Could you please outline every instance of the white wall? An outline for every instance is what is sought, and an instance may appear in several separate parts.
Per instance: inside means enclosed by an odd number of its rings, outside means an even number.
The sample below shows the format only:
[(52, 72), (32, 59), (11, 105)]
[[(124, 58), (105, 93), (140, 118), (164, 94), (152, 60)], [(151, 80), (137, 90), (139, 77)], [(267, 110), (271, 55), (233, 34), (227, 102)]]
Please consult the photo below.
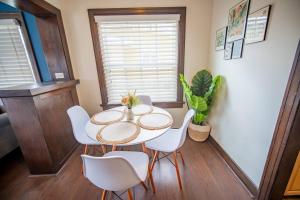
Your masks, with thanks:
[[(186, 41), (185, 64), (185, 73), (189, 79), (199, 70), (208, 66), (208, 61), (210, 30), (210, 26), (212, 2), (209, 0), (163, 0), (165, 1), (157, 0), (73, 0), (61, 0), (60, 3), (71, 59), (74, 73), (76, 78), (80, 79), (80, 84), (78, 88), (78, 93), (81, 106), (82, 105), (92, 114), (100, 110), (101, 99), (95, 60), (89, 22), (87, 8), (111, 8), (115, 7), (119, 8), (124, 7), (154, 7), (183, 6), (187, 7)], [(175, 126), (178, 127), (182, 119), (185, 109), (168, 109), (175, 118)]]
[(226, 85), (212, 113), (210, 121), (213, 128), (211, 133), (213, 137), (250, 178), (258, 186), (260, 181), (276, 122), (289, 74), (293, 61), (298, 41), (300, 37), (300, 0), (251, 0), (250, 13), (269, 4), (272, 4), (271, 16), (268, 29), (266, 42), (245, 45), (244, 49), (243, 58), (239, 59), (225, 61), (223, 58), (224, 51), (215, 51), (215, 31), (227, 24), (228, 10), (240, 0), (214, 0), (211, 31), (210, 65), (213, 73), (223, 75), (226, 80)]

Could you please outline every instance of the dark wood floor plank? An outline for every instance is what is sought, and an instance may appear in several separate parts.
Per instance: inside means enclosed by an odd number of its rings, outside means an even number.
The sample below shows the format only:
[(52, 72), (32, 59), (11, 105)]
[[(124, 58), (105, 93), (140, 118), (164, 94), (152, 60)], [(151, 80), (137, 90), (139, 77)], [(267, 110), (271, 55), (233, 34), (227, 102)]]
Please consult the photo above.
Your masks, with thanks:
[[(175, 168), (167, 159), (163, 159), (156, 163), (153, 172), (153, 176), (157, 190), (155, 195), (150, 190), (146, 191), (140, 184), (133, 189), (136, 199), (153, 200), (151, 199), (176, 200), (196, 200), (200, 199), (211, 200), (251, 200), (250, 196), (240, 183), (226, 164), (209, 143), (197, 143), (187, 139), (182, 150), (186, 165), (182, 164), (181, 159), (178, 159), (183, 186), (183, 193), (179, 189)], [(0, 199), (69, 199), (99, 199), (102, 191), (93, 185), (80, 173), (81, 165), (81, 160), (80, 156), (82, 149), (80, 146), (71, 156), (63, 169), (57, 176), (35, 177), (29, 177), (29, 173), (25, 163), (19, 151), (14, 152), (13, 154), (1, 160), (0, 164), (1, 170), (0, 175)], [(121, 197), (127, 200), (127, 194), (125, 193)], [(132, 149), (138, 150), (141, 147), (137, 146)], [(102, 155), (98, 151), (97, 155)], [(121, 192), (116, 193), (121, 194)]]

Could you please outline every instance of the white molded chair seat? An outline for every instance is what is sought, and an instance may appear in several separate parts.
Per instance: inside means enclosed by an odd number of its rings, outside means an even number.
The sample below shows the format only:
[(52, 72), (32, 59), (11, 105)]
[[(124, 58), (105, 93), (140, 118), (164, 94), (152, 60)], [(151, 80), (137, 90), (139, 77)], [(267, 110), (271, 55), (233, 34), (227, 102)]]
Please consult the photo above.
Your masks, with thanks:
[(195, 112), (195, 111), (191, 109), (186, 113), (182, 126), (178, 129), (170, 129), (164, 134), (159, 137), (145, 143), (146, 147), (153, 150), (164, 152), (172, 152), (180, 148), (183, 144), (186, 138), (186, 134), (188, 125)]
[(180, 129), (169, 129), (168, 131), (159, 137), (145, 143), (147, 148), (154, 150), (163, 152), (167, 152), (167, 153), (175, 151), (178, 147), (181, 138)]
[(122, 157), (123, 158), (129, 162), (131, 164), (141, 181), (142, 181), (146, 180), (149, 161), (148, 155), (142, 152), (138, 152), (122, 151), (113, 151), (105, 154), (103, 157), (118, 156)]
[(136, 185), (144, 182), (147, 176), (148, 166), (149, 160), (148, 155), (142, 152), (116, 151), (111, 152), (107, 153), (102, 157), (97, 157), (86, 155), (81, 155), (84, 165), (84, 174), (92, 183), (98, 187), (108, 191), (117, 191), (126, 190)]

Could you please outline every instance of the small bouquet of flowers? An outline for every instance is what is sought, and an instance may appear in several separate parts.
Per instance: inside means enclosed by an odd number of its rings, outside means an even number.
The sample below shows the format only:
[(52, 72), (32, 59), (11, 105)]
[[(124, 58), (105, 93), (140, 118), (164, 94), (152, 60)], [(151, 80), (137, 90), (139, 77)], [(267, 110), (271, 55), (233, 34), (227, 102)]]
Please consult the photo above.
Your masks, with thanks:
[(125, 106), (129, 109), (130, 109), (134, 106), (138, 104), (139, 104), (139, 99), (136, 95), (135, 97), (135, 90), (133, 93), (129, 92), (127, 96), (123, 96), (121, 100), (121, 104)]
[(132, 107), (138, 104), (139, 104), (139, 98), (135, 95), (136, 91), (132, 92), (134, 93), (129, 92), (127, 96), (123, 96), (121, 100), (121, 104), (127, 107), (128, 108), (127, 113), (127, 120), (133, 120), (134, 116), (132, 111)]

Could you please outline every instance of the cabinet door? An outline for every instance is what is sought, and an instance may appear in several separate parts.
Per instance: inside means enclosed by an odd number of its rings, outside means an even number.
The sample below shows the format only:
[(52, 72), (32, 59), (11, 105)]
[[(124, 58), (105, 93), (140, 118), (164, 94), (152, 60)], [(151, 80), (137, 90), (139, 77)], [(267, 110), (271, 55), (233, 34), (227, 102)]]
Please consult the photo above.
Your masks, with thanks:
[(284, 195), (287, 196), (296, 195), (300, 195), (300, 152), (299, 152), (294, 166), (293, 169), (293, 170), (289, 179), (289, 181)]

